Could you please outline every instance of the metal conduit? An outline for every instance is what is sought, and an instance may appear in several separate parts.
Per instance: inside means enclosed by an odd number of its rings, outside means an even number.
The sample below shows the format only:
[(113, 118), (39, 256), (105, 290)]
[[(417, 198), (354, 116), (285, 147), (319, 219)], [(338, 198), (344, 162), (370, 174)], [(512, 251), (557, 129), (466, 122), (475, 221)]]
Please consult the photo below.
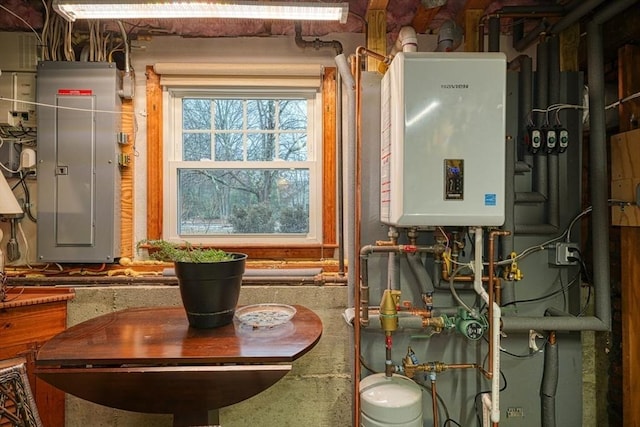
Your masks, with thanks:
[(488, 37), (488, 52), (500, 52), (500, 18), (497, 16), (491, 16), (488, 21), (489, 32)]
[(556, 427), (556, 393), (558, 384), (559, 366), (558, 346), (556, 341), (555, 332), (549, 332), (549, 338), (544, 347), (544, 362), (543, 375), (540, 388), (541, 406), (541, 427)]
[[(560, 221), (560, 200), (559, 189), (560, 185), (559, 178), (559, 157), (557, 151), (548, 155), (548, 182), (547, 223), (555, 227), (559, 227)], [(560, 100), (560, 60), (559, 37), (551, 37), (548, 41), (548, 87), (547, 106), (557, 104)], [(550, 117), (548, 125), (551, 129), (554, 126)]]
[(551, 26), (549, 33), (558, 34), (575, 23), (598, 7), (605, 0), (588, 0), (586, 1), (576, 1), (577, 5), (573, 8), (561, 19)]
[[(536, 91), (535, 108), (540, 109), (546, 108), (548, 104), (548, 92), (549, 72), (548, 57), (549, 59), (548, 48), (548, 43), (545, 41), (538, 44), (537, 50)], [(543, 149), (535, 157), (534, 173), (535, 172), (534, 190), (546, 197), (548, 189), (548, 177), (547, 156), (543, 154)], [(542, 113), (532, 114), (534, 120), (539, 117), (543, 117)], [(541, 120), (536, 123), (539, 127), (541, 124)]]

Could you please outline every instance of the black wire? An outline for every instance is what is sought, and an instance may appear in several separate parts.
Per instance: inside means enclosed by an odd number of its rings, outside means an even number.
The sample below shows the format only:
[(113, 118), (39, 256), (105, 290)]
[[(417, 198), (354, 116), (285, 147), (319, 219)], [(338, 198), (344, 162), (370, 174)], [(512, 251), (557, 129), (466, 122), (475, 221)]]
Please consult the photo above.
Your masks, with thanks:
[(511, 301), (502, 305), (501, 307), (505, 307), (516, 304), (521, 303), (526, 303), (537, 302), (554, 296), (562, 292), (568, 291), (571, 287), (578, 283), (577, 274), (568, 285), (569, 286), (564, 287), (564, 286), (560, 289), (545, 295), (539, 297), (528, 299)]
[[(474, 407), (479, 426), (480, 425), (482, 425), (482, 421), (480, 415), (478, 411), (478, 401), (477, 403), (478, 397), (479, 397), (483, 394), (492, 392), (490, 391), (492, 390), (485, 390), (477, 393), (474, 397)], [(500, 392), (504, 391), (507, 387), (507, 382), (506, 377), (502, 371), (503, 370), (500, 370), (500, 374), (503, 381), (504, 381), (504, 386), (498, 390)]]
[(381, 372), (376, 371), (370, 367), (364, 359), (362, 355), (360, 355), (360, 363), (362, 366), (373, 374), (379, 373)]
[(447, 427), (448, 425), (452, 423), (460, 427), (462, 427), (463, 426), (456, 421), (450, 418), (449, 418), (444, 422), (443, 427)]
[(25, 201), (24, 205), (26, 209), (25, 208), (25, 212), (28, 217), (32, 222), (37, 223), (37, 219), (34, 216), (31, 211), (30, 192), (28, 187), (26, 183), (26, 178), (31, 172), (28, 173), (23, 175), (22, 174), (20, 181), (22, 185), (25, 197)]
[(583, 307), (579, 313), (578, 313), (577, 317), (583, 316), (587, 309), (590, 303), (591, 296), (592, 292), (592, 287), (590, 286), (588, 286), (588, 291), (587, 298)]
[[(522, 354), (516, 354), (500, 348), (500, 352), (508, 355), (515, 358), (525, 359), (533, 357), (542, 352), (540, 351), (536, 351), (532, 353)], [(543, 347), (548, 341), (549, 337), (547, 336), (544, 341), (542, 345)], [(487, 336), (483, 336), (484, 341), (488, 343), (489, 343)]]
[[(443, 408), (445, 412), (446, 420), (450, 419), (450, 414), (448, 408), (445, 403), (443, 399), (437, 391), (436, 392), (436, 397), (438, 401)], [(432, 388), (429, 386), (420, 382), (414, 380), (414, 382), (425, 389), (430, 393), (432, 392)]]
[(590, 285), (591, 285), (591, 278), (585, 263), (582, 254), (580, 250), (576, 248), (575, 251), (578, 255), (577, 260), (578, 258), (578, 263), (580, 267), (582, 275), (582, 280)]

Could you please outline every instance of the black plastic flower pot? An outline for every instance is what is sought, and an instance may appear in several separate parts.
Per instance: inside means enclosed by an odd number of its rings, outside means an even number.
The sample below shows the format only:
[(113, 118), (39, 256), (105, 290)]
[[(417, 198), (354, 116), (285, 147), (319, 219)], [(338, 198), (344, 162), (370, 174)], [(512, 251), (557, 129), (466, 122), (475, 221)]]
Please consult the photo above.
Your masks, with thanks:
[(247, 255), (239, 253), (231, 253), (233, 259), (225, 261), (205, 263), (175, 262), (175, 270), (179, 283), (180, 293), (183, 304), (190, 326), (197, 328), (214, 328), (226, 325), (232, 322), (239, 296), (244, 272)]

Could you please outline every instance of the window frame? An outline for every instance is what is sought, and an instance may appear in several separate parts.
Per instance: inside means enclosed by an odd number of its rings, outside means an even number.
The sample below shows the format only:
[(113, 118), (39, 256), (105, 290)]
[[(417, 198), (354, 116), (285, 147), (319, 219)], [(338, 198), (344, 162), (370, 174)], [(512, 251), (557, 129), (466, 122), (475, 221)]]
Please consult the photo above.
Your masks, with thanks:
[[(334, 258), (337, 246), (337, 230), (336, 153), (337, 141), (336, 126), (337, 76), (336, 69), (332, 67), (324, 67), (320, 89), (322, 102), (318, 113), (321, 119), (322, 150), (320, 154), (321, 179), (317, 180), (322, 192), (321, 200), (322, 218), (321, 230), (318, 231), (319, 241), (311, 243), (245, 242), (236, 243), (226, 242), (217, 242), (209, 245), (226, 250), (241, 250), (254, 259), (273, 259), (286, 260), (291, 259), (320, 260), (328, 258)], [(159, 73), (155, 73), (152, 65), (146, 68), (147, 84), (147, 153), (148, 157), (147, 180), (147, 239), (163, 239), (164, 221), (163, 214), (165, 178), (164, 174), (164, 147), (162, 123), (165, 118), (166, 107)]]
[[(169, 184), (164, 186), (165, 198), (168, 202), (164, 214), (168, 220), (164, 222), (163, 236), (165, 240), (177, 242), (187, 240), (195, 244), (224, 244), (228, 241), (239, 243), (251, 243), (258, 239), (265, 244), (300, 244), (321, 242), (322, 216), (316, 214), (322, 198), (321, 173), (322, 169), (321, 112), (322, 99), (317, 90), (294, 91), (236, 90), (209, 89), (205, 90), (188, 90), (171, 88), (165, 91), (165, 104), (170, 105), (168, 113), (169, 119), (166, 124), (171, 136), (165, 145), (166, 160), (163, 165)], [(200, 168), (198, 167), (216, 169), (267, 169), (304, 168), (309, 170), (309, 190), (311, 194), (309, 198), (309, 232), (305, 235), (270, 234), (196, 235), (178, 235), (178, 169)], [(216, 99), (284, 99), (289, 98), (306, 99), (309, 122), (307, 132), (308, 161), (284, 161), (280, 160), (266, 161), (217, 161), (213, 160), (191, 161), (183, 161), (183, 136), (182, 115), (183, 99), (196, 97)], [(242, 131), (249, 133), (249, 128)], [(211, 144), (215, 143), (212, 138)]]

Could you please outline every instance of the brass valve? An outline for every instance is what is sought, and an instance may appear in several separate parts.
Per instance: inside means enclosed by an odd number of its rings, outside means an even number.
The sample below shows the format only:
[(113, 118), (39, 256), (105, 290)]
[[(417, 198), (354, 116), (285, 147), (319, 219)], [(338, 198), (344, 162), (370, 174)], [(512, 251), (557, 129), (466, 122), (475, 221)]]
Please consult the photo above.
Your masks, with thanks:
[(397, 330), (398, 326), (398, 314), (397, 308), (400, 301), (401, 291), (386, 289), (383, 294), (380, 304), (380, 321), (382, 330), (386, 333), (390, 333)]
[(403, 364), (404, 374), (409, 378), (413, 378), (415, 374), (420, 372), (433, 373), (439, 373), (444, 372), (448, 368), (447, 364), (438, 361), (428, 362), (420, 364), (415, 364), (408, 354), (403, 360)]
[(517, 255), (514, 251), (510, 255), (511, 263), (505, 268), (503, 276), (505, 280), (512, 281), (519, 281), (523, 279), (524, 275), (522, 271), (518, 267), (517, 260), (516, 262)]

